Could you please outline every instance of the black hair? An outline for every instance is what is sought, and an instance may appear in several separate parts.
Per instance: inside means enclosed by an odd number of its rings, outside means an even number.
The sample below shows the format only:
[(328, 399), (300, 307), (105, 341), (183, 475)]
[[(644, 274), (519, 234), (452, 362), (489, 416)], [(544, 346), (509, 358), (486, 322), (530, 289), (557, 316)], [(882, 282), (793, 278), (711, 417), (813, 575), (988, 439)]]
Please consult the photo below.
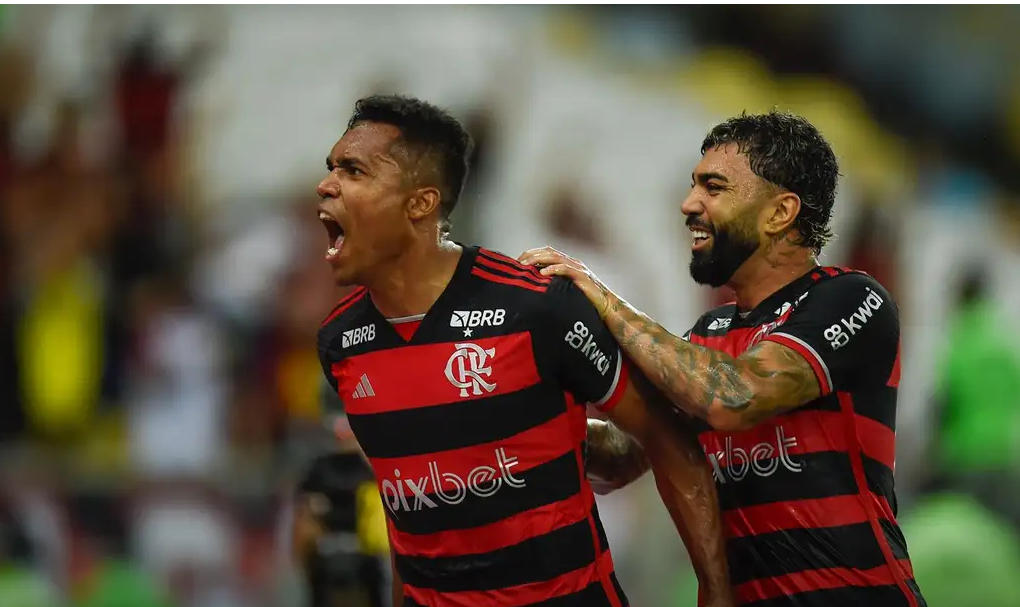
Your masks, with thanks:
[(458, 120), (445, 110), (431, 103), (412, 97), (396, 95), (373, 95), (357, 101), (348, 125), (348, 130), (360, 122), (371, 122), (392, 125), (400, 130), (402, 144), (423, 157), (436, 157), (437, 170), (441, 183), (437, 184), (441, 192), (440, 213), (442, 221), (447, 222), (459, 199), (468, 173), (473, 144), (472, 138)]
[(736, 143), (739, 153), (747, 155), (752, 172), (767, 182), (798, 195), (801, 201), (801, 209), (793, 225), (803, 237), (802, 244), (817, 252), (834, 236), (828, 226), (831, 219), (839, 173), (838, 162), (830, 145), (814, 125), (805, 118), (776, 110), (763, 114), (741, 114), (715, 126), (704, 139), (701, 148), (702, 155), (709, 149)]

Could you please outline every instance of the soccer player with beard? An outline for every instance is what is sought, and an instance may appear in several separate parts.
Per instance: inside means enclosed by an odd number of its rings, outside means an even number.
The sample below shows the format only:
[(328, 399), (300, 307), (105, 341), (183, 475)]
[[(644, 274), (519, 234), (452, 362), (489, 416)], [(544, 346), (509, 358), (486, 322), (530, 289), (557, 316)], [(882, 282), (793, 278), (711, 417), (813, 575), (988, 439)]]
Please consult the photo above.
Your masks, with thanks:
[(329, 383), (344, 403), (349, 425), (373, 470), (386, 512), (395, 571), (394, 603), (406, 607), (625, 607), (628, 602), (618, 583), (590, 483), (585, 478), (586, 402), (600, 408), (620, 427), (641, 440), (660, 493), (687, 546), (700, 581), (703, 607), (733, 605), (719, 512), (711, 470), (691, 424), (673, 424), (671, 406), (639, 373), (629, 373), (618, 347), (585, 295), (570, 280), (547, 277), (501, 254), (448, 241), (445, 227), (463, 187), (471, 144), (463, 127), (443, 110), (414, 98), (376, 96), (358, 101), (348, 127), (327, 157), (327, 174), (319, 185), (319, 215), (329, 234), (328, 259), (336, 284), (359, 286), (328, 316), (318, 335), (319, 357)]
[[(897, 524), (893, 479), (897, 390), (900, 376), (898, 309), (887, 291), (868, 274), (818, 264), (817, 256), (828, 238), (838, 176), (837, 160), (827, 140), (805, 119), (776, 111), (761, 115), (742, 115), (719, 124), (704, 138), (690, 193), (681, 208), (694, 239), (690, 271), (696, 283), (732, 287), (737, 301), (707, 312), (683, 338), (672, 334), (617, 296), (581, 263), (549, 247), (523, 253), (522, 263), (543, 266), (542, 274), (568, 276), (586, 293), (630, 359), (672, 400), (678, 412), (694, 418), (701, 428), (699, 438), (713, 466), (727, 533), (727, 551), (738, 604), (760, 607), (856, 607), (862, 605), (917, 607), (926, 605), (913, 578), (905, 541)], [(641, 446), (607, 423), (591, 429), (589, 468), (614, 488), (624, 485), (642, 473)]]

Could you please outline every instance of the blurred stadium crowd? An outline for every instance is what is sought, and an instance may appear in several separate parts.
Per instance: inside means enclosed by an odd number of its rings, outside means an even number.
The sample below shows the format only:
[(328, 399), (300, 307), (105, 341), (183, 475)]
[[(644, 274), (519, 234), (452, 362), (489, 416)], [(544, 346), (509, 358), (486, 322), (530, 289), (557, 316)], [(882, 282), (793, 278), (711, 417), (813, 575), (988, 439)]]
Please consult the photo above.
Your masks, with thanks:
[[(311, 456), (330, 448), (337, 404), (326, 393), (313, 344), (319, 322), (339, 296), (322, 258), (327, 243), (313, 212), (315, 186), (355, 99), (370, 92), (407, 92), (445, 105), (469, 125), (479, 144), (465, 203), (454, 217), (454, 237), (514, 254), (548, 242), (579, 256), (621, 293), (677, 333), (725, 294), (696, 287), (687, 275), (687, 239), (679, 209), (703, 134), (713, 122), (735, 113), (779, 107), (808, 116), (834, 144), (845, 174), (826, 262), (865, 269), (886, 285), (899, 301), (904, 334), (897, 473), (900, 514), (921, 586), (933, 607), (1020, 607), (1020, 332), (1020, 16), (1015, 7), (716, 7), (566, 9), (454, 7), (6, 7), (0, 14), (0, 606), (254, 607), (299, 604), (300, 587), (288, 560), (289, 507), (296, 476)], [(695, 605), (684, 553), (648, 482), (604, 499), (602, 507), (622, 582), (637, 607)]]

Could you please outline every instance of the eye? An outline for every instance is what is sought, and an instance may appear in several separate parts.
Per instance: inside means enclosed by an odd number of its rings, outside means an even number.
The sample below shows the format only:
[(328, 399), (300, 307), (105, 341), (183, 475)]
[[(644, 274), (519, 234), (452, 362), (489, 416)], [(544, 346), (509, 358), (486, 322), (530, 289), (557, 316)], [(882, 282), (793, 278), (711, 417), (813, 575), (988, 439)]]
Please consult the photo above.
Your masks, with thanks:
[(706, 190), (711, 194), (715, 194), (724, 191), (724, 187), (716, 183), (709, 182), (705, 186)]
[(338, 164), (338, 168), (342, 170), (344, 173), (353, 177), (361, 176), (366, 174), (356, 163), (350, 160), (343, 160)]

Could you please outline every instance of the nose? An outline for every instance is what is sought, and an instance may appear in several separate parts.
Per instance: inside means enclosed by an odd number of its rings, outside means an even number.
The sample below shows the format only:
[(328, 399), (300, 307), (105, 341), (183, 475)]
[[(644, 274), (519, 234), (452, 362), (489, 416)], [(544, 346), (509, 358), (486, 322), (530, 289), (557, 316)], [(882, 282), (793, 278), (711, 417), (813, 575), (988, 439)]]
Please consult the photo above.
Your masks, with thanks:
[(330, 172), (318, 185), (316, 189), (317, 195), (321, 198), (325, 199), (330, 198), (337, 198), (339, 195), (339, 181), (333, 172)]
[(698, 193), (698, 188), (692, 188), (687, 196), (681, 205), (681, 212), (686, 216), (698, 215), (704, 212), (705, 208), (703, 203)]

